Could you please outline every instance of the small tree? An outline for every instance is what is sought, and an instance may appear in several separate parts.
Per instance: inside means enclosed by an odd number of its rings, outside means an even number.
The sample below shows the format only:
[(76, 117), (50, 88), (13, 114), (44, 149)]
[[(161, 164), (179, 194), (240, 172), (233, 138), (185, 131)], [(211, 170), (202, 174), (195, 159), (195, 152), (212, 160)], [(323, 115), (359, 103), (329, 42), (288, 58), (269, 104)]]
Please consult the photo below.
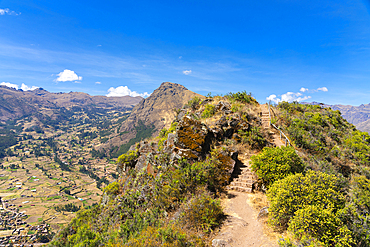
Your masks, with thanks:
[(292, 232), (294, 236), (299, 240), (303, 240), (312, 238), (316, 239), (320, 241), (320, 246), (327, 246), (350, 247), (353, 242), (351, 232), (343, 222), (339, 218), (332, 208), (325, 209), (319, 206), (311, 205), (296, 211), (295, 215), (290, 222), (289, 225), (288, 231)]
[(332, 212), (335, 213), (344, 207), (345, 198), (341, 190), (342, 188), (338, 178), (332, 175), (327, 174), (320, 172), (310, 171), (305, 175), (300, 173), (293, 175), (291, 175), (272, 184), (267, 193), (270, 203), (269, 211), (270, 215), (270, 222), (275, 225), (287, 228), (289, 221), (295, 214), (299, 210), (311, 205), (315, 205), (324, 209), (332, 209)]
[(117, 170), (120, 174), (123, 171), (125, 171), (127, 167), (133, 168), (134, 167), (136, 163), (136, 159), (138, 158), (138, 152), (136, 151), (131, 150), (125, 154), (122, 154), (122, 155), (118, 157), (117, 166)]
[(299, 156), (295, 153), (294, 147), (281, 147), (272, 148), (266, 147), (257, 155), (251, 157), (252, 163), (252, 168), (256, 173), (259, 178), (262, 179), (263, 184), (268, 187), (277, 180), (282, 179), (292, 174), (303, 172), (304, 168), (303, 162)]

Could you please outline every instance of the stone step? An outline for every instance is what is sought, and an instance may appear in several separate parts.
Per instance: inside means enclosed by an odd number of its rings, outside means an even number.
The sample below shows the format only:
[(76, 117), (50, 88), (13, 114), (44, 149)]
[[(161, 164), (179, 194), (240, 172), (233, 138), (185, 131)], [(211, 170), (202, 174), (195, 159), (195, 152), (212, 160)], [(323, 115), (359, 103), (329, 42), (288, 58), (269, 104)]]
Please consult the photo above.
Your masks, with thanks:
[(249, 185), (254, 184), (252, 183), (256, 180), (252, 180), (244, 181), (236, 180), (231, 182), (232, 185), (242, 186), (246, 185), (245, 186), (249, 187)]
[(238, 178), (233, 181), (236, 182), (237, 182), (249, 184), (253, 184), (256, 180), (250, 179), (240, 179)]
[(257, 178), (257, 176), (253, 173), (249, 172), (247, 173), (243, 173), (238, 176), (238, 178), (248, 179), (249, 178), (254, 179), (252, 178)]
[(241, 192), (245, 192), (250, 193), (252, 192), (252, 188), (248, 188), (236, 186), (230, 186), (230, 189), (233, 190)]
[(231, 186), (235, 186), (242, 187), (251, 188), (253, 184), (254, 183), (250, 183), (238, 182), (234, 181), (230, 183)]
[(248, 176), (253, 175), (255, 174), (251, 171), (242, 171), (240, 175), (250, 175)]
[(229, 184), (232, 186), (240, 186), (244, 187), (242, 186), (246, 187), (250, 187), (249, 184), (250, 183), (241, 182), (237, 181), (233, 181)]
[(239, 179), (237, 178), (241, 179), (245, 179), (252, 180), (257, 179), (257, 176), (256, 176), (252, 174), (245, 175), (247, 174), (242, 174), (240, 175), (236, 178), (234, 179)]

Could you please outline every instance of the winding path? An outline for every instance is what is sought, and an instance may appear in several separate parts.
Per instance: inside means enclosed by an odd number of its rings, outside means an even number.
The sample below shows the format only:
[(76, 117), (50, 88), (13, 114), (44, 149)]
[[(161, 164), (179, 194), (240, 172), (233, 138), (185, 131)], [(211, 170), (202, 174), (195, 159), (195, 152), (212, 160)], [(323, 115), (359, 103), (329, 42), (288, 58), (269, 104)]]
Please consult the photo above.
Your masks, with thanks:
[(275, 247), (279, 246), (269, 239), (263, 232), (263, 225), (257, 218), (258, 213), (248, 203), (248, 193), (229, 191), (228, 194), (229, 199), (222, 200), (225, 208), (224, 212), (226, 213), (227, 217), (221, 230), (217, 236), (212, 242), (212, 246), (217, 247)]
[[(224, 211), (227, 217), (219, 232), (212, 242), (212, 246), (217, 247), (277, 247), (278, 245), (275, 240), (271, 240), (263, 233), (263, 223), (257, 219), (258, 212), (250, 205), (248, 201), (249, 193), (244, 192), (251, 192), (250, 186), (253, 181), (253, 175), (249, 175), (250, 171), (249, 159), (242, 154), (239, 159), (243, 164), (245, 170), (242, 170), (242, 174), (231, 183), (229, 187), (231, 189), (237, 190), (241, 187), (245, 187), (245, 190), (239, 189), (239, 191), (245, 191), (243, 192), (229, 190), (227, 194), (228, 198), (222, 200)], [(260, 106), (261, 122), (264, 129), (269, 131), (269, 133), (273, 140), (273, 143), (278, 147), (285, 146), (276, 132), (270, 125), (270, 116), (268, 106), (269, 105), (265, 104)]]

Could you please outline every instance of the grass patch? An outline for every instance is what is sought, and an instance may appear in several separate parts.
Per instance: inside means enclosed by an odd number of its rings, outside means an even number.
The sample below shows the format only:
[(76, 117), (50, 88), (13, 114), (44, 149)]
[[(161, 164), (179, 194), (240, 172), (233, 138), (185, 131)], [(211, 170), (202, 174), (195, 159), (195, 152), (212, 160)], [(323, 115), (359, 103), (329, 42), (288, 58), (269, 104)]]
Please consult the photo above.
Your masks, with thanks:
[(60, 199), (62, 197), (60, 196), (55, 196), (47, 198), (47, 202), (48, 201), (56, 199)]

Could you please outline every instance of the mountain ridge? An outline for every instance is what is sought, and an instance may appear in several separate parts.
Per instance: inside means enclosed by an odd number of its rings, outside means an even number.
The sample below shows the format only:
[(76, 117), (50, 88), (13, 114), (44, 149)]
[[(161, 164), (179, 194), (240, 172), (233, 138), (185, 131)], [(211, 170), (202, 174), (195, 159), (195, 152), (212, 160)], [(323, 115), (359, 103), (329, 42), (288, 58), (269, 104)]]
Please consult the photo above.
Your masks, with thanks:
[(75, 106), (82, 107), (99, 107), (117, 109), (121, 108), (124, 109), (129, 109), (134, 107), (142, 98), (138, 97), (125, 96), (119, 97), (93, 96), (86, 93), (79, 92), (59, 93), (52, 93), (40, 88), (30, 91), (18, 90), (1, 85), (0, 88), (0, 121), (14, 120), (14, 119), (39, 112), (43, 112), (48, 115), (52, 113), (49, 111), (58, 108), (70, 108)]

